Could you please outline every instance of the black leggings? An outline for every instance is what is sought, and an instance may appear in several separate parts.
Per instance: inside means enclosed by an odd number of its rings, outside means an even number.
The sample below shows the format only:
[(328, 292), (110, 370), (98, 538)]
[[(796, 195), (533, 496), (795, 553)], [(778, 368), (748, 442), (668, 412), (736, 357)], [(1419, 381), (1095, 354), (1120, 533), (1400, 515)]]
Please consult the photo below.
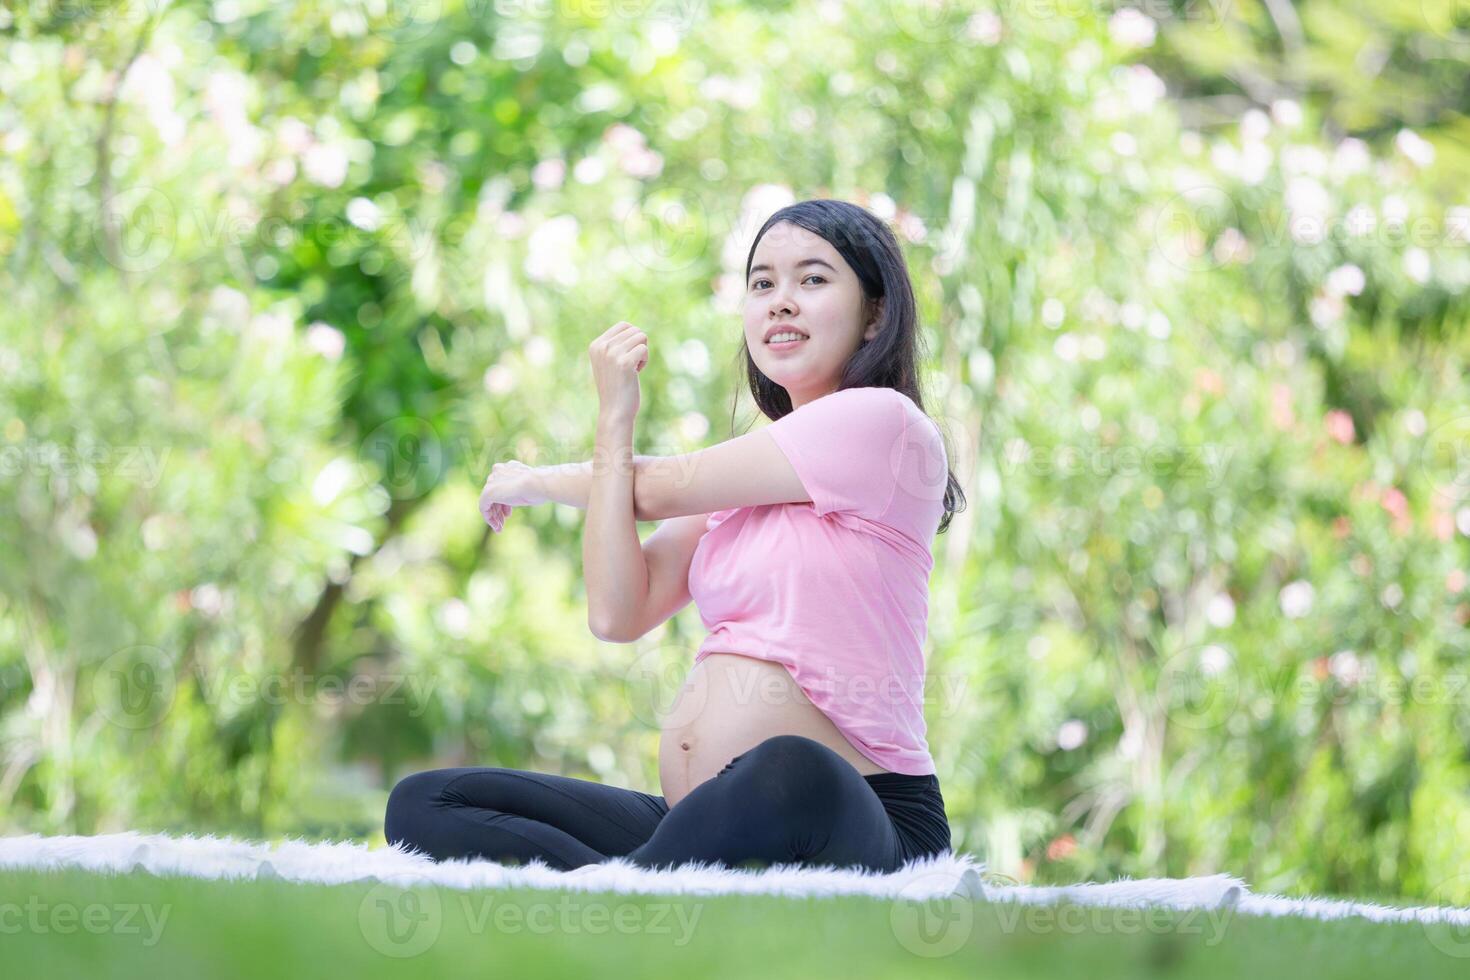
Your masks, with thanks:
[(554, 869), (567, 870), (621, 856), (640, 868), (667, 869), (691, 860), (736, 868), (776, 864), (825, 865), (891, 872), (913, 859), (950, 850), (950, 831), (936, 775), (863, 774), (829, 747), (801, 735), (776, 735), (741, 754), (670, 809), (664, 797), (574, 778), (505, 768), (465, 767), (422, 771), (398, 781), (389, 797), (385, 820), (386, 842), (425, 853), (434, 859), (485, 858), (506, 864), (524, 864), (538, 858)]

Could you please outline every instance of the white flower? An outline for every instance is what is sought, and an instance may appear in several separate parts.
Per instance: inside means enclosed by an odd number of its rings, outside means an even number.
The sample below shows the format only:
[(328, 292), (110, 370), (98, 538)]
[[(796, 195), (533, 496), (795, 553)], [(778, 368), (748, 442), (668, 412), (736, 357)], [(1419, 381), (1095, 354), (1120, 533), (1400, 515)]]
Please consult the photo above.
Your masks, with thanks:
[(1368, 170), (1372, 162), (1370, 151), (1365, 142), (1355, 137), (1348, 137), (1339, 142), (1334, 152), (1332, 166), (1333, 176), (1339, 178)]
[(1055, 297), (1049, 297), (1043, 302), (1041, 311), (1043, 323), (1047, 326), (1055, 329), (1061, 324), (1065, 316), (1065, 305)]
[(599, 182), (607, 174), (607, 167), (604, 161), (595, 156), (587, 156), (579, 160), (573, 167), (573, 177), (577, 182), (590, 185)]
[(1054, 353), (1063, 361), (1071, 362), (1077, 359), (1080, 345), (1075, 335), (1070, 332), (1065, 332), (1058, 337), (1054, 344)]
[(1214, 677), (1226, 670), (1231, 665), (1231, 656), (1225, 648), (1216, 644), (1211, 644), (1202, 649), (1199, 656), (1199, 662), (1201, 673), (1207, 677)]
[(1119, 309), (1119, 322), (1127, 329), (1136, 331), (1139, 327), (1143, 326), (1146, 320), (1146, 310), (1141, 304), (1132, 300), (1124, 302)]
[(1372, 207), (1363, 203), (1359, 203), (1350, 208), (1344, 218), (1344, 225), (1349, 234), (1355, 237), (1362, 237), (1373, 233), (1377, 225), (1377, 217)]
[(696, 443), (700, 442), (708, 432), (710, 427), (708, 419), (702, 414), (696, 411), (691, 411), (683, 414), (679, 420), (678, 425), (680, 433), (686, 440)]
[(993, 46), (1001, 40), (1003, 26), (1000, 19), (993, 11), (985, 10), (972, 15), (968, 20), (966, 26), (966, 34), (968, 38), (986, 46)]
[(1339, 296), (1346, 295), (1360, 295), (1365, 285), (1365, 277), (1362, 269), (1354, 263), (1347, 263), (1334, 268), (1327, 276), (1325, 285), (1328, 292)]
[(1400, 129), (1395, 139), (1395, 147), (1416, 166), (1425, 167), (1432, 163), (1435, 157), (1434, 146), (1411, 130), (1407, 129)]
[(205, 583), (190, 589), (190, 603), (192, 607), (207, 616), (217, 616), (223, 608), (223, 596), (218, 586), (213, 583)]
[(1243, 113), (1240, 122), (1240, 132), (1242, 140), (1246, 142), (1259, 141), (1265, 139), (1271, 128), (1270, 118), (1263, 112), (1256, 108), (1250, 108)]
[(505, 365), (497, 363), (486, 370), (483, 380), (483, 384), (487, 392), (494, 394), (506, 394), (515, 387), (516, 381), (514, 372)]
[(346, 208), (346, 215), (350, 223), (365, 231), (374, 232), (381, 226), (381, 210), (374, 202), (367, 198), (358, 196), (350, 200)]
[(334, 458), (323, 467), (313, 481), (311, 489), (312, 498), (319, 506), (326, 506), (335, 500), (353, 483), (358, 471), (353, 461), (341, 456)]
[(530, 234), (524, 268), (527, 276), (533, 280), (544, 281), (554, 279), (568, 285), (576, 282), (576, 265), (572, 258), (576, 248), (579, 226), (577, 219), (570, 215), (559, 215), (540, 223)]
[(1147, 47), (1153, 44), (1156, 34), (1156, 25), (1154, 20), (1134, 7), (1125, 7), (1115, 12), (1109, 19), (1108, 26), (1109, 32), (1115, 42), (1123, 46), (1138, 47)]
[(696, 338), (689, 338), (677, 347), (677, 358), (684, 371), (696, 377), (706, 377), (710, 367), (710, 358), (707, 346), (700, 340)]
[(184, 120), (176, 112), (175, 86), (167, 67), (162, 60), (144, 52), (135, 60), (123, 80), (118, 93), (120, 99), (144, 107), (160, 138), (166, 145), (173, 145), (183, 137), (185, 130)]
[(1315, 591), (1311, 584), (1304, 580), (1294, 580), (1283, 587), (1279, 594), (1279, 603), (1283, 614), (1288, 618), (1295, 619), (1303, 617), (1309, 613), (1314, 602)]
[(1270, 108), (1273, 119), (1283, 127), (1293, 128), (1302, 122), (1302, 111), (1297, 101), (1286, 99), (1277, 99), (1272, 102)]
[(1272, 149), (1263, 142), (1253, 141), (1245, 144), (1242, 149), (1241, 160), (1241, 180), (1250, 185), (1256, 185), (1263, 181), (1271, 165), (1274, 155)]
[(927, 234), (927, 228), (922, 218), (913, 212), (901, 211), (898, 216), (897, 222), (901, 234), (910, 242), (919, 243), (925, 241)]
[(1350, 649), (1345, 649), (1336, 652), (1330, 656), (1328, 669), (1333, 676), (1343, 683), (1350, 684), (1357, 682), (1363, 675), (1362, 664), (1356, 653)]
[(306, 176), (313, 182), (325, 187), (338, 188), (345, 180), (348, 164), (347, 155), (341, 147), (329, 144), (315, 143), (305, 150), (302, 161)]
[(305, 345), (328, 359), (335, 361), (340, 359), (345, 349), (345, 338), (341, 331), (320, 320), (309, 325), (305, 335)]
[(1325, 292), (1313, 297), (1309, 304), (1309, 315), (1314, 324), (1320, 329), (1324, 329), (1340, 321), (1346, 309), (1340, 294), (1333, 292)]
[(1405, 273), (1411, 280), (1422, 285), (1428, 282), (1431, 276), (1431, 263), (1429, 254), (1422, 248), (1416, 246), (1406, 250), (1403, 257), (1403, 265)]
[(1142, 64), (1128, 65), (1123, 74), (1124, 88), (1130, 108), (1136, 114), (1145, 114), (1152, 111), (1158, 102), (1166, 96), (1166, 87), (1162, 79), (1147, 66)]
[(1086, 724), (1078, 719), (1069, 719), (1060, 726), (1057, 735), (1057, 743), (1059, 748), (1066, 751), (1074, 750), (1082, 745), (1087, 739), (1088, 731)]
[(771, 214), (795, 201), (794, 191), (788, 186), (768, 183), (756, 185), (748, 190), (742, 199), (739, 218), (731, 229), (722, 246), (722, 263), (725, 269), (734, 272), (734, 284), (730, 287), (743, 293), (745, 263), (755, 234)]
[(1230, 626), (1235, 620), (1235, 604), (1230, 594), (1221, 592), (1214, 595), (1208, 602), (1205, 610), (1206, 618), (1214, 627), (1223, 628)]
[(554, 190), (562, 186), (567, 169), (565, 160), (558, 158), (550, 158), (538, 162), (531, 171), (531, 178), (534, 185), (541, 190)]
[(305, 150), (315, 140), (308, 126), (298, 118), (287, 116), (277, 125), (276, 138), (289, 153), (298, 154)]
[(1319, 242), (1325, 234), (1331, 204), (1328, 192), (1320, 183), (1311, 177), (1300, 176), (1289, 179), (1285, 191), (1285, 201), (1289, 214), (1289, 230), (1293, 239), (1299, 243), (1308, 244)]
[(452, 597), (442, 602), (437, 611), (437, 617), (440, 627), (451, 636), (458, 638), (463, 638), (468, 634), (471, 618), (469, 608), (464, 601), (456, 597)]
[(552, 361), (554, 354), (553, 344), (544, 335), (536, 334), (527, 339), (524, 346), (526, 359), (531, 364), (538, 366), (544, 366)]
[(1281, 150), (1281, 162), (1283, 170), (1289, 175), (1301, 174), (1316, 177), (1324, 176), (1328, 169), (1328, 160), (1325, 154), (1317, 147), (1305, 145), (1289, 145)]
[(649, 178), (658, 176), (663, 168), (663, 157), (655, 151), (646, 147), (642, 147), (620, 158), (620, 167), (630, 176), (641, 178)]
[(262, 133), (248, 121), (245, 103), (249, 90), (249, 83), (245, 76), (235, 72), (214, 71), (207, 77), (203, 102), (207, 110), (224, 132), (229, 147), (228, 160), (233, 166), (247, 166), (256, 160), (263, 144)]

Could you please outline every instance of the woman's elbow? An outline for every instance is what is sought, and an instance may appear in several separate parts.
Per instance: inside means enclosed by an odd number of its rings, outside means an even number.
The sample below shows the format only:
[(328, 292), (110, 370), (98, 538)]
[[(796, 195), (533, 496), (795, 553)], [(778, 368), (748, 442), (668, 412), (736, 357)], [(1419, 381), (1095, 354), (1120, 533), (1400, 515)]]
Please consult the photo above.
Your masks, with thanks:
[(632, 634), (625, 624), (616, 624), (589, 616), (588, 625), (590, 631), (599, 641), (618, 644), (635, 642), (639, 637)]

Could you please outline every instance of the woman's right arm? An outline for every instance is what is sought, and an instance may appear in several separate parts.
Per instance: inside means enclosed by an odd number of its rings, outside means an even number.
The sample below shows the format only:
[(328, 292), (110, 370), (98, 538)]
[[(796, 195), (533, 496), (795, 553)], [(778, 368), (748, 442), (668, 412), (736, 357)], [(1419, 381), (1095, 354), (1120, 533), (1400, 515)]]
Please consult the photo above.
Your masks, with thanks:
[[(548, 465), (535, 467), (536, 478), (547, 501), (563, 504), (586, 510), (592, 484), (592, 460), (582, 462)], [(634, 455), (635, 471), (634, 475), (635, 487), (635, 520), (652, 520), (638, 513), (636, 487), (637, 476), (655, 456)]]

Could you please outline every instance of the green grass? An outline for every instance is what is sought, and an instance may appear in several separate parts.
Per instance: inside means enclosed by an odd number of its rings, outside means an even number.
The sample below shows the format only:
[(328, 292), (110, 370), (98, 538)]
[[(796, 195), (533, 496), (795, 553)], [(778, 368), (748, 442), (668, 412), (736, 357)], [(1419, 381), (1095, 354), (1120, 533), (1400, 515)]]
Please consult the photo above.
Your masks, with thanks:
[(1349, 920), (1264, 919), (1236, 915), (1069, 907), (1038, 909), (950, 900), (921, 903), (864, 898), (790, 899), (765, 896), (674, 897), (531, 890), (468, 891), (376, 885), (307, 886), (278, 881), (229, 882), (66, 871), (0, 873), (0, 959), (5, 977), (278, 977), (285, 972), (340, 980), (409, 975), (503, 977), (624, 976), (837, 977), (843, 980), (913, 974), (962, 977), (1266, 977), (1283, 976), (1381, 977), (1387, 967), (1409, 977), (1466, 976), (1470, 960), (1450, 953), (1470, 946), (1450, 928)]

